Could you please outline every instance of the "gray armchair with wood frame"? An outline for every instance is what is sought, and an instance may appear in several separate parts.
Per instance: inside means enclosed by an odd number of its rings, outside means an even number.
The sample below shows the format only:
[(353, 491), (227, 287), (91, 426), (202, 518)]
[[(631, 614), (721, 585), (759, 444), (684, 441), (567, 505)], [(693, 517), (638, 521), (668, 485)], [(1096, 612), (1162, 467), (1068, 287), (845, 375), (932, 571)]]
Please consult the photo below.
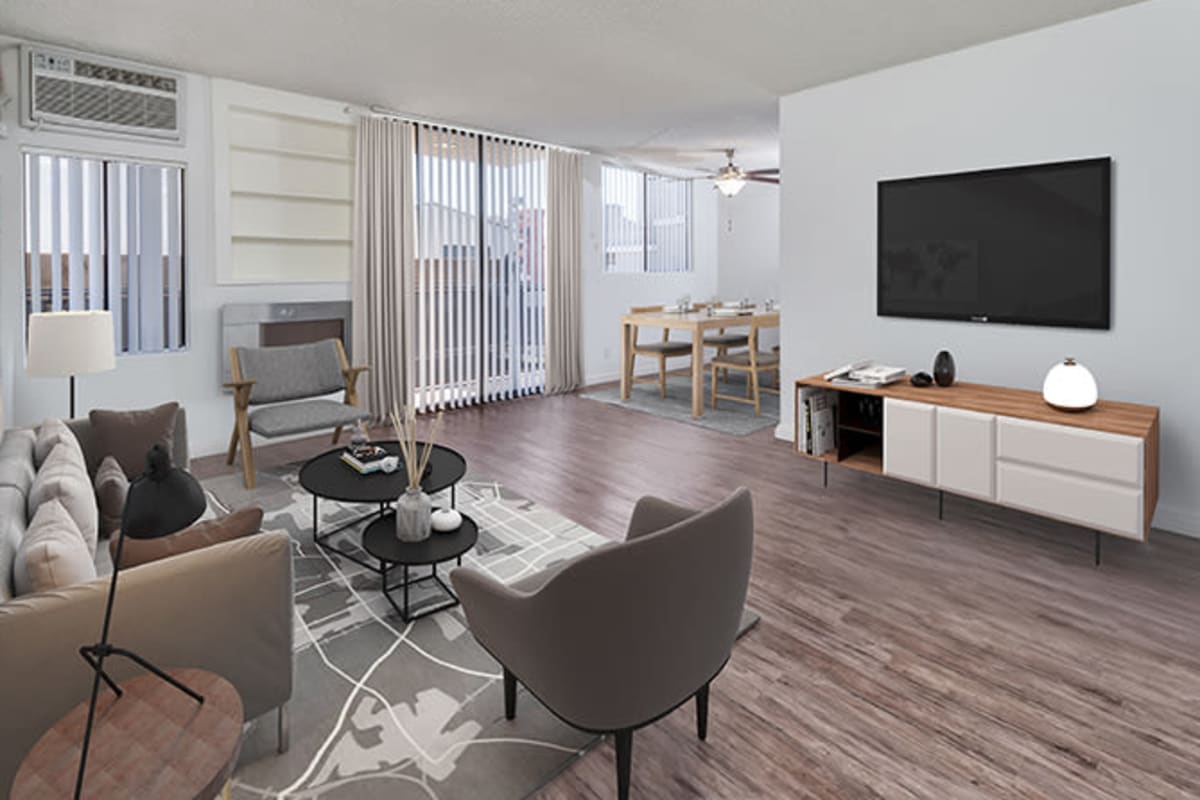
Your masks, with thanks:
[[(631, 378), (635, 382), (658, 382), (661, 397), (666, 398), (666, 363), (668, 358), (685, 357), (692, 358), (692, 343), (685, 341), (674, 341), (670, 339), (670, 329), (662, 328), (662, 337), (660, 341), (638, 342), (638, 326), (632, 325), (630, 334), (631, 342), (630, 358), (636, 362), (636, 356), (653, 357), (658, 360), (659, 369), (657, 378), (640, 378), (635, 375)], [(655, 313), (664, 311), (662, 304), (653, 306), (632, 306), (629, 313)]]
[[(748, 349), (742, 352), (720, 354), (711, 361), (711, 407), (716, 410), (718, 398), (754, 405), (755, 416), (761, 416), (761, 390), (779, 394), (780, 353), (776, 350), (766, 351), (759, 351), (759, 335), (761, 328), (757, 325), (752, 325), (749, 336)], [(735, 395), (718, 393), (717, 374), (719, 370), (726, 371), (732, 370), (746, 373), (746, 397), (740, 397)], [(774, 387), (763, 386), (760, 377), (760, 373), (774, 373)]]
[(470, 568), (457, 568), (450, 574), (474, 636), (502, 665), (506, 719), (515, 718), (517, 681), (566, 723), (586, 731), (615, 734), (619, 798), (628, 798), (633, 731), (658, 720), (695, 697), (698, 737), (706, 740), (709, 687), (729, 659), (742, 616), (751, 569), (754, 524), (750, 491), (743, 487), (715, 507), (699, 512), (648, 496), (635, 506), (624, 543), (607, 545), (508, 585)]
[[(337, 443), (343, 427), (368, 419), (372, 415), (358, 407), (357, 380), (369, 367), (349, 365), (341, 340), (327, 339), (308, 344), (256, 348), (234, 347), (230, 349), (231, 381), (223, 385), (233, 391), (235, 421), (227, 456), (227, 463), (232, 464), (240, 445), (245, 487), (254, 488), (256, 484), (251, 432), (269, 438), (333, 428), (333, 444)], [(342, 403), (323, 397), (338, 391), (343, 392)]]

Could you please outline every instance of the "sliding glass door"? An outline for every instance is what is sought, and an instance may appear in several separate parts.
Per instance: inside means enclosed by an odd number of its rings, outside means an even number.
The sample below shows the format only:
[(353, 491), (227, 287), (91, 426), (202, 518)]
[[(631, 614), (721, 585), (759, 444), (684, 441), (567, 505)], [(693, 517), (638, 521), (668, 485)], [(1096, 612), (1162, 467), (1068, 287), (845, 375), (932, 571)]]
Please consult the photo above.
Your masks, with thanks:
[(542, 147), (422, 124), (417, 130), (415, 184), (417, 240), (415, 274), (416, 351), (414, 403), (423, 411), (517, 397), (542, 391), (545, 377), (545, 246), (546, 150)]

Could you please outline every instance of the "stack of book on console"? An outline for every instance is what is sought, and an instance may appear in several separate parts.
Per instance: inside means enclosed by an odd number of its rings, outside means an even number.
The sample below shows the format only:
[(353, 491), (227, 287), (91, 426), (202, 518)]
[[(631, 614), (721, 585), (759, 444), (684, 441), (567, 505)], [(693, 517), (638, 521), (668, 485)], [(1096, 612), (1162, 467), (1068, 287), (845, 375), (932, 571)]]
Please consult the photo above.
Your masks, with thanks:
[(390, 454), (382, 447), (369, 443), (353, 444), (345, 449), (340, 457), (342, 461), (361, 474), (371, 474), (383, 470), (385, 460)]
[(907, 374), (904, 368), (873, 364), (868, 366), (849, 370), (847, 373), (830, 378), (830, 382), (836, 385), (853, 386), (864, 388), (879, 388), (901, 380)]
[(836, 448), (837, 413), (835, 392), (816, 387), (803, 387), (798, 398), (798, 420), (799, 428), (797, 441), (804, 452), (810, 455), (819, 456)]

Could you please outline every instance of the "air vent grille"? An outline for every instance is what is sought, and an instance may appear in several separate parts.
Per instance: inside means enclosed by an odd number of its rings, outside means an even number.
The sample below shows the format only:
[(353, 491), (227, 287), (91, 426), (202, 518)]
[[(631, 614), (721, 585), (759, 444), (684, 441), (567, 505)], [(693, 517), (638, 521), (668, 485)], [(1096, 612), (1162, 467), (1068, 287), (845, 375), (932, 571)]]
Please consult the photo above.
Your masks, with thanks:
[(29, 125), (76, 129), (88, 129), (107, 133), (179, 140), (182, 136), (180, 113), (182, 79), (172, 75), (147, 71), (58, 51), (30, 50), (26, 63), (30, 68), (29, 99), (25, 121)]

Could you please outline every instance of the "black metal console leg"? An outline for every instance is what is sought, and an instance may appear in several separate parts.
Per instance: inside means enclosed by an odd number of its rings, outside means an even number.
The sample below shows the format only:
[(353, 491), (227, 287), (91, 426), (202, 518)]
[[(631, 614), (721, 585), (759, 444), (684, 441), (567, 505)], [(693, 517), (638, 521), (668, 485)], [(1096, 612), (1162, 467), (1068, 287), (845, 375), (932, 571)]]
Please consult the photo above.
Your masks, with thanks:
[(1094, 534), (1094, 564), (1097, 568), (1101, 564), (1102, 544), (1102, 534), (1097, 530)]
[(823, 462), (823, 488), (827, 488), (828, 484), (828, 462)]
[(624, 730), (614, 733), (617, 761), (618, 800), (628, 800), (629, 796), (633, 730)]
[(698, 737), (701, 741), (705, 741), (707, 736), (708, 706), (709, 694), (709, 684), (705, 684), (696, 694), (696, 711), (697, 731)]
[(507, 668), (503, 668), (503, 678), (504, 700), (505, 716), (506, 720), (511, 720), (515, 719), (517, 682), (514, 674), (510, 672)]
[(938, 517), (939, 521), (943, 520), (944, 506), (944, 492), (940, 490), (938, 492)]

